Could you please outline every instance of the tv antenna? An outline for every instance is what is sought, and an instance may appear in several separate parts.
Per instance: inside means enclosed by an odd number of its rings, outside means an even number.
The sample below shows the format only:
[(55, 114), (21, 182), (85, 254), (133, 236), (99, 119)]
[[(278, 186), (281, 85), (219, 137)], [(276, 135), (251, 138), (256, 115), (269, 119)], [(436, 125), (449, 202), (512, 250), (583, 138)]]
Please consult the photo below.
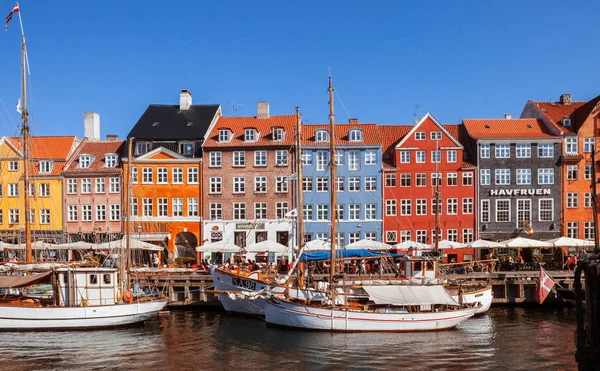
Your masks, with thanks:
[(236, 107), (245, 107), (246, 105), (234, 102), (227, 102), (228, 104), (232, 106), (232, 115), (235, 116), (235, 114), (239, 109)]
[(415, 105), (415, 110), (413, 115), (414, 117), (414, 123), (417, 124), (420, 120), (420, 119), (417, 114), (418, 110), (421, 106), (418, 104)]

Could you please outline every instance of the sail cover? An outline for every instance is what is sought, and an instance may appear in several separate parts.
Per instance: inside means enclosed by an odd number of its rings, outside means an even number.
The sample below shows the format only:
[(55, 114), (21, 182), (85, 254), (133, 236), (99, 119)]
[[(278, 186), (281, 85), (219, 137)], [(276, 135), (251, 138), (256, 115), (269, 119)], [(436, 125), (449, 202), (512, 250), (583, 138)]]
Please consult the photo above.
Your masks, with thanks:
[[(371, 251), (366, 249), (356, 249), (352, 250), (336, 250), (336, 259), (351, 258), (370, 258), (385, 257), (400, 258), (406, 256), (402, 254), (392, 254), (383, 252), (383, 253)], [(319, 261), (330, 260), (332, 254), (328, 251), (321, 251), (317, 252), (306, 252), (301, 255), (300, 261)]]
[(392, 286), (386, 285), (384, 286), (363, 286), (363, 288), (369, 295), (371, 300), (377, 304), (406, 305), (431, 305), (435, 304), (446, 305), (459, 305), (441, 285), (396, 285)]
[(50, 282), (50, 276), (52, 272), (45, 272), (37, 274), (28, 276), (0, 276), (0, 288), (17, 288), (24, 287), (39, 283), (46, 282)]

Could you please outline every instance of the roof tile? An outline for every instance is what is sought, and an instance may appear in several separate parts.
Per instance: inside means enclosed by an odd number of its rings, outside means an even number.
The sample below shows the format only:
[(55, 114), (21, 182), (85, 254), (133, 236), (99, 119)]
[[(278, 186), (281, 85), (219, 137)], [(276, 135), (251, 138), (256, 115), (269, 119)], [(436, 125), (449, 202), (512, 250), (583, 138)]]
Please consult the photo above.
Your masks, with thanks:
[[(121, 140), (115, 141), (89, 141), (85, 140), (74, 154), (70, 162), (64, 170), (66, 174), (89, 173), (120, 173), (121, 171), (120, 167), (110, 168), (105, 168), (105, 154), (118, 154), (122, 153), (125, 142)], [(85, 154), (95, 156), (89, 168), (81, 169), (77, 167), (79, 156)]]
[[(351, 146), (353, 145), (362, 146), (366, 145), (381, 146), (381, 140), (378, 131), (377, 125), (373, 123), (350, 123), (346, 124), (335, 124), (335, 128), (336, 146)], [(311, 124), (309, 125), (303, 125), (302, 129), (303, 145), (306, 146), (330, 146), (329, 142), (315, 142), (315, 134), (318, 129), (323, 129), (329, 132), (329, 124)], [(363, 142), (351, 142), (349, 139), (349, 133), (351, 129), (361, 129), (363, 132)]]
[[(295, 144), (295, 127), (297, 119), (295, 114), (287, 115), (271, 116), (267, 118), (227, 116), (220, 117), (216, 124), (208, 135), (203, 147), (227, 147), (250, 146), (289, 146)], [(252, 128), (257, 129), (258, 135), (258, 139), (254, 142), (248, 142), (244, 141), (245, 129)], [(232, 140), (228, 142), (218, 142), (219, 130), (228, 129), (234, 134)], [(284, 136), (282, 141), (274, 141), (272, 137), (272, 128), (284, 128)]]
[(515, 138), (546, 139), (556, 138), (559, 136), (553, 135), (541, 120), (533, 118), (520, 118), (518, 119), (464, 119), (463, 122), (468, 133), (473, 139), (492, 139)]

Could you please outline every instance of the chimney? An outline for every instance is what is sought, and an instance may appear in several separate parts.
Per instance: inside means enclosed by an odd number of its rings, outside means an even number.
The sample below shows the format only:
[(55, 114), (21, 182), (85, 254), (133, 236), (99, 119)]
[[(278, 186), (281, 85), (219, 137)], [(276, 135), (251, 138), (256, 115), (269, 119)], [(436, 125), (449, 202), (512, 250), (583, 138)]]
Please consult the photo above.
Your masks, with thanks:
[(118, 135), (114, 134), (107, 134), (106, 137), (106, 141), (118, 141)]
[(358, 118), (349, 118), (349, 124), (358, 124)]
[(269, 118), (269, 105), (268, 101), (259, 101), (258, 103), (257, 116), (255, 117), (263, 119), (268, 118)]
[(571, 103), (571, 94), (564, 94), (560, 96), (560, 103), (564, 105), (570, 105)]
[(92, 112), (84, 112), (84, 137), (91, 141), (95, 141), (100, 140), (100, 117), (98, 113)]
[(180, 110), (188, 110), (192, 104), (192, 96), (190, 91), (186, 89), (182, 89), (180, 93)]
[(512, 115), (507, 113), (507, 114), (504, 115), (504, 119), (512, 119)]

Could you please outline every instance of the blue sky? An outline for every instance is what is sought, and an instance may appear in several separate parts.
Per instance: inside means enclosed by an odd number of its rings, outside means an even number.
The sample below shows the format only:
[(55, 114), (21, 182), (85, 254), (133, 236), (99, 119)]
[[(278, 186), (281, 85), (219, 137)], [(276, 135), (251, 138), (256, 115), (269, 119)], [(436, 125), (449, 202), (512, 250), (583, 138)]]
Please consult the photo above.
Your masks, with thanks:
[[(238, 115), (255, 115), (257, 100), (269, 100), (272, 114), (289, 114), (299, 105), (307, 123), (327, 122), (327, 75), (330, 67), (335, 86), (350, 116), (362, 121), (384, 124), (411, 124), (417, 103), (419, 116), (429, 111), (443, 123), (457, 123), (468, 117), (500, 117), (506, 112), (518, 117), (527, 100), (558, 100), (561, 93), (571, 93), (574, 100), (588, 100), (600, 94), (600, 78), (597, 73), (600, 50), (594, 46), (600, 31), (600, 2), (596, 1), (317, 1), (294, 2), (278, 0), (252, 1), (74, 1), (21, 0), (20, 4), (27, 38), (32, 75), (30, 103), (33, 133), (39, 135), (83, 135), (83, 111), (95, 111), (101, 115), (102, 134), (115, 133), (124, 137), (150, 103), (177, 104), (180, 88), (191, 89), (194, 103), (221, 103), (225, 114), (231, 114), (230, 102), (240, 103)], [(0, 124), (1, 135), (15, 135), (18, 117), (14, 109), (19, 93), (19, 18), (13, 18), (8, 32), (0, 35)], [(346, 122), (349, 116), (337, 100), (336, 122)], [(6, 15), (15, 3), (2, 0)]]

